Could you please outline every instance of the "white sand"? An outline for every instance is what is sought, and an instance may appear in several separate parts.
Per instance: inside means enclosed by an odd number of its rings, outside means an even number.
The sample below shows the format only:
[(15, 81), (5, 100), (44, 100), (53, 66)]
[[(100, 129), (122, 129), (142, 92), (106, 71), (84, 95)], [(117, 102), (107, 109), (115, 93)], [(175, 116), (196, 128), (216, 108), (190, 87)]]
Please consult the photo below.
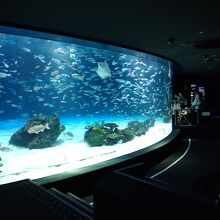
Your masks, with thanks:
[[(71, 141), (66, 135), (61, 134), (59, 137), (55, 146), (49, 148), (28, 150), (30, 149), (8, 145), (11, 136), (18, 128), (13, 127), (13, 121), (11, 121), (8, 130), (0, 130), (0, 141), (2, 147), (10, 147), (11, 151), (7, 152), (0, 151), (1, 163), (3, 165), (0, 169), (0, 184), (3, 184), (29, 178), (33, 180), (39, 178), (61, 173), (80, 168), (89, 166), (108, 160), (140, 150), (160, 141), (172, 132), (172, 123), (161, 123), (160, 121), (156, 121), (154, 127), (150, 128), (146, 135), (138, 137), (131, 141), (126, 143), (110, 146), (90, 147), (85, 143), (83, 141), (84, 134), (86, 130), (85, 128), (85, 124), (77, 125), (76, 127), (76, 123), (71, 124), (71, 122), (65, 123), (66, 131), (70, 131), (74, 133), (74, 137)], [(127, 122), (118, 122), (120, 129), (126, 126)], [(1, 128), (5, 125), (2, 122)], [(21, 121), (20, 126), (23, 126)]]

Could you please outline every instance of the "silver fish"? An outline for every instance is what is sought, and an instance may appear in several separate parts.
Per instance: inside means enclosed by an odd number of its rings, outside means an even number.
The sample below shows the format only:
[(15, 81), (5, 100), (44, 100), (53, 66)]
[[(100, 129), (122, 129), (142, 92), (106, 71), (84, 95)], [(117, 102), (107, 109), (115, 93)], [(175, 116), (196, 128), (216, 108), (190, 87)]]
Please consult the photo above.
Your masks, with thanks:
[(46, 129), (50, 129), (48, 125), (48, 123), (44, 124), (46, 125), (41, 124), (34, 126), (30, 128), (29, 128), (27, 132), (30, 134), (34, 134), (32, 133), (39, 134), (37, 133), (42, 132)]
[(0, 72), (0, 78), (5, 78), (11, 76), (11, 74), (3, 73), (5, 72)]

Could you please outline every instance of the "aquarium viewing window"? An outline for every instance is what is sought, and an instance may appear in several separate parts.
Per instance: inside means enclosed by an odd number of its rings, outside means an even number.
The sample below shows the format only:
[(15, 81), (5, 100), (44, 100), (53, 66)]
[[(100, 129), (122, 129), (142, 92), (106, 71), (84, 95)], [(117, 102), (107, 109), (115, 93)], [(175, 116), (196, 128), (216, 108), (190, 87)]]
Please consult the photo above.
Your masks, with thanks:
[(171, 110), (172, 87), (171, 83), (173, 67), (171, 62), (162, 58), (136, 51), (91, 41), (53, 34), (21, 29), (12, 27), (0, 26), (0, 136), (0, 184), (6, 183), (28, 178), (34, 180), (40, 178), (72, 171), (85, 167), (93, 166), (106, 161), (136, 152), (160, 141), (169, 135), (172, 131)]

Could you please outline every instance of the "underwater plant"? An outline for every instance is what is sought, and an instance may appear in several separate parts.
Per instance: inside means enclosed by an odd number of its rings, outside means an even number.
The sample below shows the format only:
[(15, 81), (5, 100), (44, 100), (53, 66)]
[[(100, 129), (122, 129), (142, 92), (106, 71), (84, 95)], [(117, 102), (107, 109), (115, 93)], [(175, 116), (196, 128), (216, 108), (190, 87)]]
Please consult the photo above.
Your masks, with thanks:
[(99, 120), (92, 123), (93, 124), (87, 123), (90, 124), (86, 126), (85, 129), (90, 129), (95, 127), (98, 128), (104, 128), (105, 121), (103, 120)]

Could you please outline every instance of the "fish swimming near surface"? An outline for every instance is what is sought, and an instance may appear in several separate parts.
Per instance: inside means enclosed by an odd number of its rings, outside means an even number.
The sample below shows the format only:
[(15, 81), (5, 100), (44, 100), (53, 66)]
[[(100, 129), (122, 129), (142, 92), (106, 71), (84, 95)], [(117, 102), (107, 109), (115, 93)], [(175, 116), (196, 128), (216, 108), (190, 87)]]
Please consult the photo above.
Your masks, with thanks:
[(77, 74), (71, 74), (72, 77), (76, 79), (78, 79), (82, 81), (84, 80), (84, 76)]
[(0, 78), (5, 78), (11, 76), (11, 74), (3, 73), (5, 72), (0, 72)]
[(48, 125), (48, 123), (44, 124), (46, 125), (41, 124), (33, 126), (34, 127), (29, 128), (27, 132), (30, 134), (34, 134), (32, 133), (37, 134), (44, 131), (46, 129), (50, 129)]
[(106, 60), (102, 62), (98, 62), (98, 70), (97, 68), (96, 72), (99, 76), (101, 79), (111, 78), (112, 77), (111, 70), (109, 67), (107, 62), (106, 61)]
[(24, 47), (22, 48), (25, 52), (29, 52), (28, 53), (32, 51), (28, 48)]

